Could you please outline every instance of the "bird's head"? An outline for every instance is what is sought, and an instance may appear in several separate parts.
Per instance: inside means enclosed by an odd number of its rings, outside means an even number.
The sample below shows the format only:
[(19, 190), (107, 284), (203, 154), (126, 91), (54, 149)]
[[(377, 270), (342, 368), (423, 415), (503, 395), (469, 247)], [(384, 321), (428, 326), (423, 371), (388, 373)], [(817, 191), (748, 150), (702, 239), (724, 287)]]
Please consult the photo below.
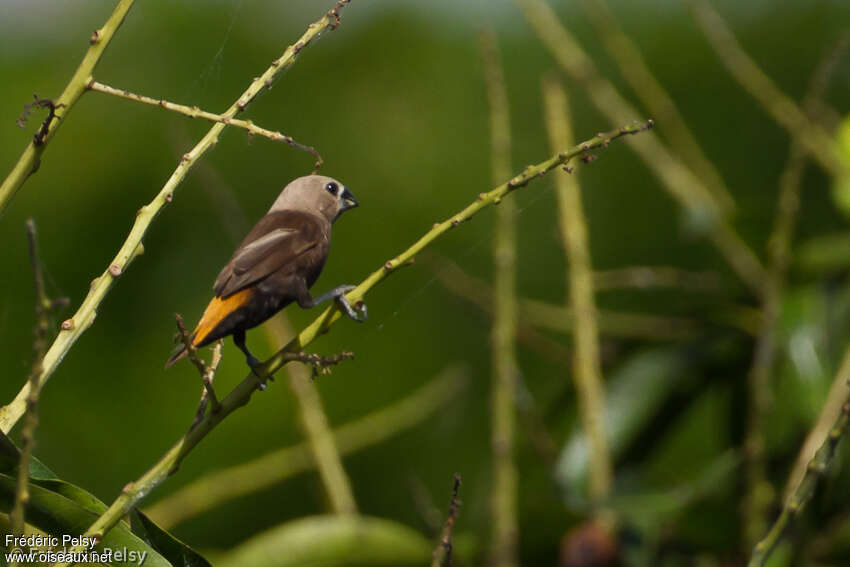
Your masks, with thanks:
[(323, 216), (332, 224), (344, 211), (358, 206), (358, 202), (351, 192), (340, 182), (330, 177), (318, 175), (310, 175), (295, 179), (286, 186), (272, 205), (270, 211), (295, 210), (313, 213)]

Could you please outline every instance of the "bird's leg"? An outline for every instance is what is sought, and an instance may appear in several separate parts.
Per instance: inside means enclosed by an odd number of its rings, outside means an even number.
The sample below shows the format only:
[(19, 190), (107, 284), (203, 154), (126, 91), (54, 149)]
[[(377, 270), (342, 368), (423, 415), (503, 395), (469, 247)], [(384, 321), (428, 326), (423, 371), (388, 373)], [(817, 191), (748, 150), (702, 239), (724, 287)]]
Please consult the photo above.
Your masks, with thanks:
[(346, 315), (353, 320), (360, 322), (364, 322), (368, 317), (368, 315), (365, 304), (361, 304), (359, 309), (355, 310), (344, 295), (357, 287), (353, 285), (340, 285), (313, 299), (305, 288), (303, 292), (298, 298), (298, 303), (301, 308), (308, 309), (320, 304), (331, 299), (335, 300)]
[(251, 367), (252, 371), (262, 363), (259, 360), (251, 354), (246, 345), (246, 334), (244, 330), (238, 330), (232, 334), (234, 343), (246, 356), (246, 363)]

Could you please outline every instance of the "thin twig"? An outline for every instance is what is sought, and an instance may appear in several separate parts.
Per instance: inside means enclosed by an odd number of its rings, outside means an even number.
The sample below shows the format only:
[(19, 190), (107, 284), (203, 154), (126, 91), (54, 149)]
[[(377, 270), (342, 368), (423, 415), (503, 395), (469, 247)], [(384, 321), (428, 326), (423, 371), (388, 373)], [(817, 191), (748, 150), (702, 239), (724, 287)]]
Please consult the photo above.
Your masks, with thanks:
[[(168, 529), (237, 498), (264, 490), (301, 472), (321, 467), (317, 450), (309, 436), (307, 441), (296, 446), (281, 448), (255, 459), (206, 474), (173, 492), (147, 509), (148, 515), (162, 527)], [(448, 367), (438, 375), (403, 399), (341, 426), (331, 432), (333, 443), (339, 454), (346, 455), (380, 443), (422, 423), (439, 409), (448, 405), (466, 385), (467, 377), (462, 368)]]
[[(760, 293), (764, 271), (757, 257), (721, 214), (722, 209), (704, 183), (673, 154), (660, 140), (656, 134), (630, 139), (629, 144), (661, 182), (666, 191), (694, 218), (705, 225), (711, 240), (742, 281), (756, 294)], [(612, 83), (600, 75), (593, 62), (570, 32), (559, 22), (556, 14), (544, 0), (513, 0), (522, 10), (527, 20), (563, 70), (588, 92), (590, 100), (612, 123), (622, 123), (640, 114), (616, 89)]]
[(593, 273), (593, 283), (596, 291), (604, 291), (625, 288), (634, 288), (642, 290), (658, 288), (678, 288), (685, 291), (700, 292), (722, 292), (722, 280), (718, 273), (713, 271), (688, 271), (673, 267), (657, 266), (632, 266), (607, 270), (598, 270)]
[[(498, 567), (512, 567), (518, 564), (517, 555), (519, 533), (518, 510), (518, 472), (514, 453), (516, 422), (516, 407), (515, 396), (519, 371), (516, 354), (517, 316), (516, 281), (516, 214), (513, 200), (502, 203), (498, 209), (493, 244), (494, 277), (492, 300), (493, 316), (491, 338), (492, 381), (491, 392), (491, 440), (493, 485), (490, 493), (491, 503), (491, 565)], [(492, 32), (481, 33), (481, 56), (490, 111), (491, 169), (494, 183), (509, 176), (511, 169), (511, 143), (509, 107), (497, 40)], [(446, 550), (448, 565), (451, 560), (451, 547)]]
[[(599, 309), (597, 313), (600, 332), (605, 336), (659, 341), (680, 340), (692, 337), (700, 331), (700, 322), (688, 318)], [(436, 273), (437, 279), (446, 289), (477, 306), (492, 316), (492, 304), (493, 290), (488, 282), (467, 273), (455, 263), (445, 258), (429, 254), (437, 266)], [(572, 333), (574, 329), (574, 311), (568, 307), (528, 298), (519, 297), (519, 331), (533, 327), (564, 333)]]
[(798, 140), (804, 152), (832, 175), (840, 172), (839, 150), (832, 138), (822, 127), (808, 118), (805, 111), (779, 89), (776, 85), (744, 50), (724, 20), (711, 6), (707, 0), (690, 0), (693, 14), (698, 25), (718, 55), (720, 60), (730, 73), (738, 82), (768, 113), (779, 125), (786, 129), (794, 140)]
[(453, 483), (447, 518), (438, 545), (433, 551), (431, 567), (451, 567), (453, 550), (452, 537), (454, 526), (461, 503), (458, 497), (462, 481), (460, 473), (455, 473), (453, 479)]
[(803, 510), (812, 497), (820, 477), (825, 475), (831, 463), (838, 444), (846, 430), (850, 419), (850, 395), (845, 385), (844, 402), (840, 413), (822, 444), (808, 464), (804, 475), (786, 502), (780, 514), (764, 538), (755, 545), (747, 567), (759, 567), (763, 566), (778, 543), (789, 525)]
[[(202, 379), (204, 391), (206, 392), (206, 397), (202, 396), (201, 400), (201, 404), (205, 410), (207, 397), (212, 402), (213, 412), (218, 411), (219, 403), (212, 384), (212, 380), (207, 380), (207, 374), (209, 369), (206, 363), (198, 355), (197, 349), (193, 343), (192, 337), (186, 328), (183, 318), (180, 314), (175, 314), (175, 319), (178, 330), (179, 336), (186, 350), (187, 356), (197, 369)], [(203, 411), (199, 407), (199, 412)]]
[[(129, 484), (109, 507), (86, 531), (84, 535), (98, 539), (167, 478), (178, 469), (183, 459), (220, 423), (234, 411), (247, 403), (259, 386), (284, 365), (292, 354), (301, 351), (343, 316), (336, 306), (329, 306), (282, 349), (247, 375), (221, 402), (221, 410), (217, 413), (208, 413), (197, 426), (182, 437), (145, 473), (136, 481)], [(472, 217), (487, 206), (495, 204), (509, 194), (548, 172), (591, 150), (608, 146), (610, 142), (623, 136), (639, 133), (652, 126), (650, 122), (622, 127), (614, 131), (596, 136), (570, 149), (563, 151), (536, 165), (527, 167), (524, 172), (486, 193), (481, 193), (475, 201), (449, 219), (437, 224), (410, 247), (375, 271), (346, 296), (350, 303), (356, 304), (362, 300), (366, 293), (400, 267), (409, 264), (417, 254), (439, 237)], [(71, 551), (80, 551), (75, 547)]]
[(33, 361), (28, 380), (32, 388), (27, 400), (26, 415), (21, 436), (22, 447), (18, 467), (18, 474), (14, 504), (10, 514), (10, 521), (13, 533), (19, 536), (24, 533), (26, 508), (29, 502), (29, 467), (35, 443), (35, 434), (38, 424), (38, 403), (40, 391), (37, 386), (37, 380), (46, 348), (48, 335), (50, 330), (50, 315), (53, 310), (67, 304), (66, 298), (51, 301), (47, 295), (37, 247), (37, 232), (34, 220), (30, 218), (26, 223), (29, 255), (32, 269), (35, 294), (35, 318), (33, 346)]
[(219, 403), (215, 395), (213, 387), (213, 382), (219, 365), (222, 359), (222, 353), (223, 341), (219, 340), (215, 344), (212, 351), (210, 362), (202, 375), (203, 384), (199, 404), (193, 421), (189, 428), (194, 428), (203, 418), (206, 412), (207, 407), (212, 401), (213, 411), (218, 411)]
[[(39, 387), (43, 387), (63, 358), (82, 334), (93, 322), (100, 304), (116, 280), (127, 268), (132, 260), (143, 252), (142, 240), (151, 224), (164, 207), (172, 201), (175, 191), (190, 169), (204, 153), (216, 144), (225, 124), (217, 121), (191, 151), (183, 155), (177, 167), (158, 194), (150, 203), (139, 210), (131, 230), (114, 259), (100, 277), (94, 280), (86, 297), (74, 315), (62, 323), (61, 331), (45, 355), (42, 371), (39, 376)], [(246, 91), (221, 115), (232, 118), (245, 109), (261, 91), (268, 87), (277, 75), (293, 65), (299, 53), (325, 30), (335, 28), (339, 22), (339, 10), (348, 0), (340, 0), (334, 8), (308, 27), (307, 31), (260, 75), (254, 79)], [(0, 410), (0, 430), (7, 434), (23, 413), (30, 385), (25, 384), (14, 400)], [(92, 78), (86, 77), (85, 86)]]
[(123, 89), (118, 89), (92, 80), (88, 85), (88, 89), (129, 100), (162, 108), (185, 115), (191, 118), (200, 118), (210, 121), (245, 129), (253, 135), (258, 135), (274, 141), (281, 142), (310, 154), (315, 158), (314, 173), (320, 169), (323, 163), (323, 159), (314, 147), (299, 143), (290, 136), (260, 127), (249, 120), (243, 120), (209, 112), (202, 110), (196, 106), (192, 107), (174, 103), (161, 99), (154, 99), (146, 96), (133, 93)]
[(659, 131), (665, 133), (669, 138), (670, 146), (676, 149), (692, 170), (705, 184), (721, 207), (727, 210), (734, 210), (735, 202), (718, 169), (706, 155), (678, 109), (673, 98), (653, 74), (643, 57), (637, 45), (622, 31), (605, 0), (583, 0), (581, 4), (603, 42), (606, 49), (618, 66), (620, 72), (659, 125)]
[[(748, 546), (754, 545), (767, 529), (767, 514), (776, 494), (767, 477), (767, 467), (765, 455), (764, 420), (771, 401), (771, 378), (778, 348), (777, 332), (786, 276), (790, 259), (790, 250), (799, 209), (803, 173), (807, 161), (803, 138), (793, 137), (789, 152), (789, 158), (781, 175), (774, 225), (767, 244), (768, 262), (761, 307), (763, 316), (748, 377), (749, 404), (745, 442), (746, 472), (747, 483), (743, 514), (745, 540)], [(811, 111), (814, 101), (820, 99), (827, 88), (830, 72), (836, 59), (828, 54), (812, 75), (803, 103), (805, 110)]]
[[(588, 440), (589, 456), (589, 495), (592, 502), (599, 506), (608, 496), (612, 486), (613, 468), (605, 431), (605, 394), (601, 371), (599, 335), (586, 222), (582, 207), (580, 187), (577, 181), (577, 172), (570, 174), (560, 171), (555, 180), (560, 217), (559, 222), (562, 239), (567, 250), (568, 284), (567, 296), (573, 311), (573, 334), (575, 343), (573, 373), (582, 425)], [(569, 144), (573, 137), (566, 92), (557, 80), (551, 77), (543, 82), (544, 108), (551, 147), (562, 147)]]
[[(63, 117), (67, 117), (68, 113), (84, 92), (95, 68), (104, 52), (135, 0), (119, 0), (110, 16), (102, 28), (95, 30), (89, 39), (90, 46), (71, 79), (60, 96), (51, 106), (53, 117), (57, 108), (64, 108)], [(0, 186), (0, 216), (16, 192), (33, 173), (39, 168), (41, 155), (45, 149), (62, 122), (49, 116), (22, 154), (11, 171)]]

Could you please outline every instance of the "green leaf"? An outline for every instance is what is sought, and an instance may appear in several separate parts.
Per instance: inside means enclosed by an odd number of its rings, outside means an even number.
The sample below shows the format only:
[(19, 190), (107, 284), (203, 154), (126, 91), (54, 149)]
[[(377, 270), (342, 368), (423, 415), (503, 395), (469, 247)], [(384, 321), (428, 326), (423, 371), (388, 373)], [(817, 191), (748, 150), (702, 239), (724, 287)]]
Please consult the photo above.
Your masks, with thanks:
[[(20, 451), (7, 435), (0, 431), (0, 473), (10, 474), (17, 471), (18, 464), (20, 456)], [(29, 477), (32, 479), (58, 479), (58, 476), (42, 463), (33, 456), (30, 460), (29, 467)]]
[[(81, 534), (107, 509), (107, 505), (85, 490), (60, 479), (45, 465), (33, 457), (29, 467), (31, 500), (27, 512), (27, 522), (50, 534), (58, 536), (67, 535), (76, 536)], [(160, 528), (138, 511), (131, 514), (132, 531), (123, 522), (111, 530), (98, 548), (123, 549), (146, 553), (145, 566), (158, 565), (178, 567), (210, 567), (209, 563), (195, 551)], [(13, 505), (20, 451), (9, 438), (0, 432), (0, 503), (3, 510), (8, 511)], [(10, 484), (6, 486), (4, 479), (8, 480)], [(35, 494), (40, 495), (37, 502)]]
[(409, 527), (384, 519), (363, 517), (315, 516), (295, 520), (269, 530), (247, 541), (221, 558), (217, 563), (218, 567), (239, 567), (259, 565), (266, 567), (314, 567), (411, 565), (421, 566), (429, 562), (432, 551), (432, 543), (419, 533)]
[[(30, 501), (26, 511), (27, 522), (45, 532), (58, 537), (67, 536), (76, 537), (84, 533), (97, 518), (98, 514), (82, 506), (73, 500), (36, 484), (30, 484)], [(144, 566), (149, 567), (173, 567), (168, 561), (140, 539), (131, 533), (126, 524), (120, 523), (109, 531), (95, 550), (102, 553), (106, 550), (132, 552), (137, 558), (144, 554)], [(15, 500), (16, 477), (0, 473), (0, 510), (9, 513)], [(109, 565), (129, 565), (129, 562), (111, 561)], [(71, 547), (71, 544), (63, 544), (60, 539), (60, 547)]]
[(190, 547), (158, 526), (140, 511), (133, 511), (130, 516), (132, 531), (164, 556), (172, 565), (186, 567), (211, 567), (210, 563)]
[[(612, 374), (606, 385), (605, 431), (611, 453), (614, 458), (622, 453), (681, 381), (681, 372), (684, 367), (684, 360), (678, 348), (656, 348), (638, 353)], [(588, 470), (589, 457), (586, 435), (578, 429), (570, 438), (560, 453), (556, 467), (556, 478), (566, 493), (572, 495), (584, 492), (576, 488), (584, 485)]]
[(662, 489), (628, 493), (620, 492), (615, 494), (606, 504), (619, 514), (631, 525), (638, 528), (642, 533), (653, 533), (662, 528), (696, 501), (721, 488), (724, 484), (733, 480), (735, 471), (739, 469), (741, 459), (734, 451), (730, 450), (721, 455), (695, 477), (674, 487), (666, 487)]

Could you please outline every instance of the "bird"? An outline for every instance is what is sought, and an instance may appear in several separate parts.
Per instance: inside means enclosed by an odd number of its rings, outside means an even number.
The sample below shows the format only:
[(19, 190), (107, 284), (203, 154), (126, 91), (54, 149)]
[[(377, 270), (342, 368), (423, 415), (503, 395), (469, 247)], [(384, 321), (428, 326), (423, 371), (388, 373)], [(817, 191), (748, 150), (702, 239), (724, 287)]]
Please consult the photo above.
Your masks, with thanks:
[[(253, 369), (261, 363), (246, 347), (246, 331), (262, 323), (293, 302), (306, 310), (334, 298), (347, 317), (359, 322), (365, 321), (367, 314), (364, 303), (355, 312), (344, 294), (353, 289), (354, 285), (340, 285), (317, 297), (312, 297), (309, 290), (318, 278), (324, 266), (329, 250), (332, 224), (345, 212), (360, 205), (347, 186), (332, 178), (315, 174), (297, 178), (285, 186), (268, 211), (253, 227), (235, 251), (214, 282), (214, 295), (190, 337), (192, 346), (199, 348), (231, 335), (234, 343), (245, 355), (247, 364)], [(165, 366), (169, 367), (187, 355), (186, 345), (180, 344), (172, 352)]]

